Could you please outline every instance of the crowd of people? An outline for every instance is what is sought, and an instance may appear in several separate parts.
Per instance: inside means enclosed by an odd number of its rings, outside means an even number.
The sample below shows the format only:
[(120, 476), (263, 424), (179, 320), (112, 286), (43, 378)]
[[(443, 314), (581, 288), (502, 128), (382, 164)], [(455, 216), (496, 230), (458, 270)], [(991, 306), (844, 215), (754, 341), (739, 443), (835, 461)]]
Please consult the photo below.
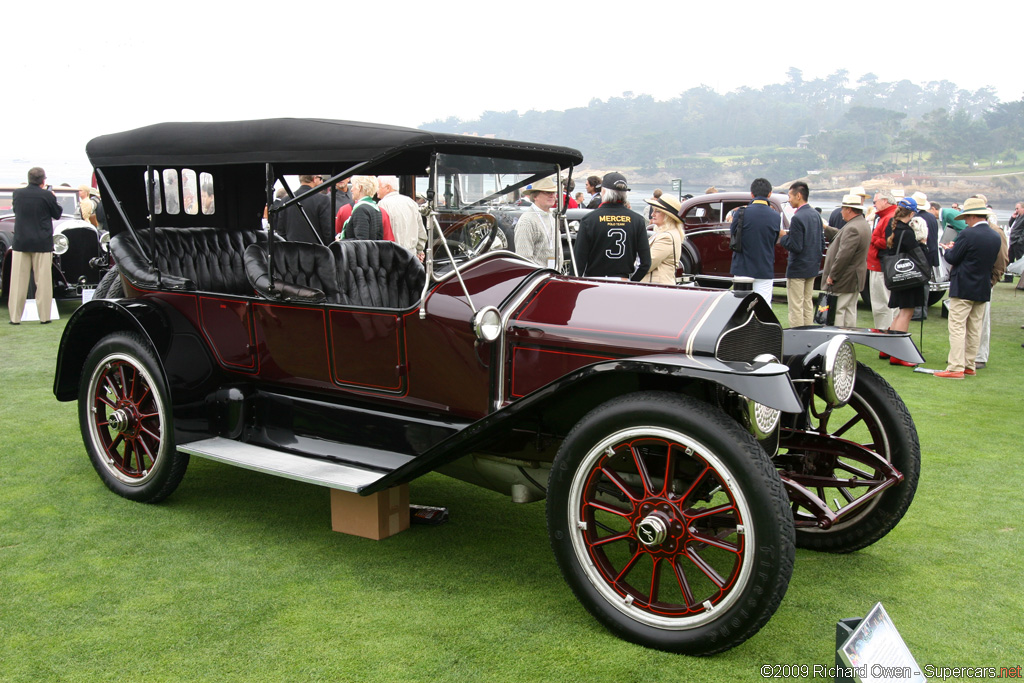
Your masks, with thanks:
[[(809, 203), (810, 189), (805, 182), (792, 182), (787, 194), (793, 211), (788, 226), (771, 204), (772, 184), (762, 177), (750, 184), (750, 203), (730, 213), (732, 275), (752, 279), (754, 291), (771, 304), (777, 243), (789, 252), (786, 279), (789, 326), (813, 325), (815, 306), (814, 286), (824, 252), (820, 283), (834, 299), (835, 325), (855, 327), (857, 298), (868, 284), (874, 329), (906, 333), (915, 312), (927, 313), (929, 285), (888, 290), (882, 264), (889, 255), (906, 257), (937, 273), (949, 272), (948, 326), (950, 348), (946, 369), (934, 373), (941, 378), (963, 378), (986, 366), (989, 353), (991, 290), (1004, 274), (1024, 275), (1024, 202), (1018, 202), (1005, 232), (982, 194), (946, 209), (918, 191), (908, 198), (883, 189), (871, 196), (861, 187), (852, 187), (826, 221)], [(657, 191), (646, 201), (648, 219), (628, 206), (629, 185), (623, 173), (614, 172), (586, 178), (586, 194), (571, 195), (573, 186), (546, 178), (527, 186), (514, 233), (514, 251), (542, 267), (560, 268), (561, 242), (552, 212), (562, 191), (566, 206), (592, 209), (582, 220), (573, 246), (573, 258), (580, 276), (675, 285), (685, 239), (679, 200)], [(277, 211), (287, 196), (281, 190), (267, 215), (286, 240), (326, 244), (335, 239), (392, 240), (423, 260), (427, 239), (420, 201), (400, 193), (396, 176), (353, 176), (317, 191), (326, 178), (300, 174), (297, 195), (303, 198)], [(44, 189), (45, 171), (37, 167), (29, 170), (27, 186), (14, 192), (15, 226), (11, 274), (10, 323), (21, 324), (30, 275), (35, 275), (39, 322), (48, 323), (53, 288), (49, 276), (53, 245), (53, 220), (62, 214), (54, 194)], [(88, 186), (79, 187), (81, 218), (99, 226), (103, 207)], [(213, 212), (213, 188), (202, 186), (200, 203), (203, 213)], [(914, 366), (912, 362), (879, 354), (893, 365)]]
[[(999, 225), (995, 213), (983, 195), (975, 195), (947, 210), (920, 192), (897, 199), (889, 189), (876, 192), (870, 207), (864, 205), (869, 196), (862, 187), (852, 188), (826, 222), (808, 206), (809, 190), (805, 182), (792, 183), (788, 199), (795, 212), (786, 231), (781, 216), (770, 209), (771, 184), (761, 177), (751, 184), (751, 203), (736, 215), (729, 226), (734, 242), (743, 244), (732, 260), (732, 275), (753, 278), (755, 290), (770, 304), (775, 244), (780, 243), (790, 254), (786, 275), (790, 327), (812, 324), (814, 308), (813, 282), (823, 248), (826, 252), (821, 278), (824, 289), (835, 297), (835, 325), (856, 327), (856, 300), (867, 283), (871, 301), (874, 329), (906, 333), (916, 310), (926, 316), (932, 272), (949, 272), (948, 329), (950, 348), (945, 369), (935, 372), (935, 377), (957, 379), (973, 375), (987, 364), (989, 351), (991, 291), (1007, 271), (1024, 270), (1024, 204), (1017, 203), (1009, 228), (1010, 239)], [(925, 284), (888, 290), (884, 265), (888, 257), (904, 260), (922, 274)], [(914, 367), (916, 363), (882, 354), (893, 365)]]

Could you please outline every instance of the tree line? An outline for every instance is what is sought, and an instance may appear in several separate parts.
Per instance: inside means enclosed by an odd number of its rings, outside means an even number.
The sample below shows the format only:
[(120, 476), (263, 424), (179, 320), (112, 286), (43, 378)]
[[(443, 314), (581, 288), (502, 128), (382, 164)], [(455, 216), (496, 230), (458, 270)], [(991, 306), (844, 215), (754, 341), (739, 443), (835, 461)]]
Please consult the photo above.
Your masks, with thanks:
[(692, 182), (710, 182), (731, 172), (744, 177), (796, 178), (812, 169), (853, 170), (882, 173), (904, 170), (922, 173), (958, 173), (1016, 167), (1024, 156), (1024, 101), (1001, 102), (991, 86), (969, 92), (946, 80), (917, 83), (906, 80), (885, 83), (869, 72), (851, 83), (848, 70), (840, 70), (824, 78), (804, 80), (801, 69), (789, 68), (785, 81), (754, 89), (745, 87), (723, 94), (703, 84), (668, 100), (656, 101), (651, 95), (629, 93), (563, 111), (485, 111), (478, 119), (464, 121), (455, 117), (424, 123), (423, 128), (441, 132), (487, 134), (501, 138), (530, 140), (574, 147), (583, 152), (587, 166), (598, 168), (633, 168), (643, 175), (665, 174)]

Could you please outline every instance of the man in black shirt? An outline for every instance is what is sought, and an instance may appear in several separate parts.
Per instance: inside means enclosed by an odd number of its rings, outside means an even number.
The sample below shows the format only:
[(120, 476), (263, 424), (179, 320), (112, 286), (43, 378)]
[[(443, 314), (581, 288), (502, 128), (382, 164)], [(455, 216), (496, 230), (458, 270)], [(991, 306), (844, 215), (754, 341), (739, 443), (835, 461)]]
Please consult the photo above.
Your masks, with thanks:
[(580, 276), (628, 279), (639, 282), (648, 272), (652, 264), (645, 222), (642, 216), (626, 208), (624, 204), (629, 190), (625, 177), (621, 173), (614, 172), (604, 175), (601, 185), (601, 204), (581, 221), (574, 249), (574, 256)]
[(24, 309), (30, 275), (34, 274), (36, 286), (36, 299), (39, 321), (44, 324), (50, 323), (52, 292), (51, 270), (53, 246), (53, 219), (61, 217), (62, 212), (53, 192), (43, 187), (46, 178), (45, 171), (37, 166), (28, 171), (28, 185), (13, 192), (12, 204), (15, 217), (9, 303), (10, 324), (20, 324)]

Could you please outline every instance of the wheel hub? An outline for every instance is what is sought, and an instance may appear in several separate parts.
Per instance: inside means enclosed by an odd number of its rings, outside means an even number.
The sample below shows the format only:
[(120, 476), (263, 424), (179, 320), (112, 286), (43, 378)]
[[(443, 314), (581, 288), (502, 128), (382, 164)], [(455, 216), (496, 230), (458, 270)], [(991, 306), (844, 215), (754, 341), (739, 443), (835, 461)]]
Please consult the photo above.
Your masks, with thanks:
[(108, 424), (115, 432), (124, 433), (129, 430), (130, 418), (126, 410), (121, 408), (110, 413), (108, 417)]
[(667, 526), (663, 520), (657, 514), (652, 514), (640, 522), (636, 528), (637, 537), (646, 547), (654, 547), (659, 545), (665, 540), (668, 531)]
[(664, 500), (650, 500), (641, 505), (639, 511), (639, 519), (634, 528), (635, 538), (649, 551), (658, 554), (676, 552), (680, 546), (680, 542), (686, 535), (686, 525), (680, 520), (678, 512), (672, 504)]

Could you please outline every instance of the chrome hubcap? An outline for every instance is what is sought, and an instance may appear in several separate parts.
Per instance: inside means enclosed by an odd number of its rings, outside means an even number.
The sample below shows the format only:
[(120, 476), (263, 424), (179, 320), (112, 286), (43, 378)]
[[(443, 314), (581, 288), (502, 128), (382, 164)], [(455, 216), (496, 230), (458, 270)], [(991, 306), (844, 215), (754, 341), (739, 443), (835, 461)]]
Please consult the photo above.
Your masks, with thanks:
[(112, 412), (108, 417), (108, 425), (118, 433), (123, 433), (128, 430), (129, 422), (129, 417), (127, 413), (124, 409), (119, 409)]
[(668, 529), (666, 524), (659, 516), (652, 514), (640, 522), (636, 528), (636, 534), (638, 539), (647, 547), (654, 547), (660, 545), (667, 538)]

